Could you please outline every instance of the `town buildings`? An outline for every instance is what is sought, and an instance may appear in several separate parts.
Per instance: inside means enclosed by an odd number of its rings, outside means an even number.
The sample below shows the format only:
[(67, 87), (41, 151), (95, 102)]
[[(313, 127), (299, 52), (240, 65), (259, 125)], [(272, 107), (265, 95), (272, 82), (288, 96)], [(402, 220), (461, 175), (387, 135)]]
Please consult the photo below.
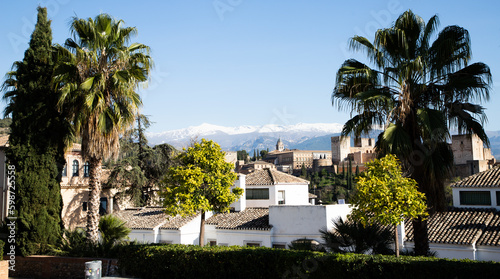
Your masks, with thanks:
[(276, 166), (278, 170), (289, 173), (298, 173), (304, 165), (306, 169), (311, 169), (316, 168), (317, 171), (321, 168), (327, 168), (332, 166), (332, 156), (330, 150), (308, 150), (286, 149), (280, 138), (276, 145), (276, 150), (270, 151), (264, 160), (267, 162), (272, 163)]
[[(273, 169), (261, 169), (245, 175), (241, 173), (234, 186), (245, 189), (244, 195), (237, 201), (231, 205), (231, 211), (227, 213), (207, 214), (205, 237), (205, 243), (224, 246), (241, 245), (287, 248), (292, 241), (303, 238), (322, 240), (319, 230), (332, 227), (331, 219), (340, 217), (345, 218), (350, 210), (348, 205), (312, 205), (309, 200), (308, 181), (296, 177)], [(129, 236), (133, 240), (144, 241), (154, 243), (197, 244), (200, 224), (200, 217), (172, 217), (166, 216), (161, 208), (146, 207), (142, 208), (124, 210), (116, 213), (118, 217), (126, 221), (126, 225), (133, 230)]]
[(332, 161), (334, 165), (338, 165), (350, 159), (354, 165), (360, 165), (370, 161), (376, 158), (375, 149), (375, 142), (376, 142), (374, 138), (355, 138), (351, 140), (351, 137), (348, 136), (344, 137), (336, 136), (331, 138), (331, 145)]
[[(469, 135), (452, 135), (452, 140), (450, 144), (454, 158), (454, 171), (453, 175), (456, 177), (466, 177), (470, 175), (484, 171), (493, 167), (496, 162), (495, 158), (492, 156), (491, 149), (485, 148), (482, 140), (476, 135)], [(352, 166), (362, 166), (366, 163), (376, 158), (375, 145), (375, 138), (356, 138), (336, 136), (331, 138), (332, 158), (333, 165), (345, 167), (350, 159)], [(432, 152), (432, 150), (418, 150), (415, 152)]]
[[(70, 230), (78, 226), (84, 226), (86, 221), (88, 204), (87, 206), (89, 191), (89, 167), (88, 162), (84, 161), (81, 152), (81, 144), (74, 144), (65, 153), (66, 164), (62, 172), (62, 176), (60, 185), (63, 204), (62, 213), (61, 213), (64, 226)], [(2, 184), (2, 191), (0, 195), (0, 217), (3, 222), (8, 215), (7, 208), (8, 204), (9, 190), (6, 174), (7, 167), (6, 162), (5, 149), (8, 148), (8, 136), (0, 137), (0, 169), (3, 169), (0, 175), (0, 180)], [(119, 201), (115, 199), (118, 190), (103, 186), (101, 194), (99, 211), (101, 215), (112, 213), (117, 210), (131, 206), (127, 201)], [(110, 172), (109, 170), (103, 169), (101, 183), (106, 182)]]
[(453, 135), (451, 146), (454, 157), (454, 161), (455, 177), (466, 177), (486, 170), (492, 168), (496, 161), (491, 152), (491, 149), (484, 147), (484, 142), (475, 134), (473, 135)]

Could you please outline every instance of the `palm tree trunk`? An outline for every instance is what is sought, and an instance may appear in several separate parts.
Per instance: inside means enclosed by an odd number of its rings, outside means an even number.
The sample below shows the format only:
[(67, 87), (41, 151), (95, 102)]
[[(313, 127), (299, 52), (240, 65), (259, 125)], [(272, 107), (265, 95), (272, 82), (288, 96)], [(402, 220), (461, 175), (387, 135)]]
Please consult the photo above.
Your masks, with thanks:
[(89, 242), (93, 244), (97, 244), (98, 240), (99, 209), (100, 207), (101, 183), (102, 164), (102, 160), (93, 158), (89, 160), (89, 198), (87, 216), (87, 238)]
[(427, 228), (427, 221), (423, 221), (422, 218), (417, 218), (419, 219), (414, 219), (412, 222), (414, 233), (414, 239), (415, 247), (414, 251), (416, 255), (424, 256), (428, 255), (429, 250), (429, 246)]
[(202, 211), (201, 216), (200, 229), (199, 242), (199, 246), (202, 247), (204, 246), (204, 242), (205, 228), (205, 211)]

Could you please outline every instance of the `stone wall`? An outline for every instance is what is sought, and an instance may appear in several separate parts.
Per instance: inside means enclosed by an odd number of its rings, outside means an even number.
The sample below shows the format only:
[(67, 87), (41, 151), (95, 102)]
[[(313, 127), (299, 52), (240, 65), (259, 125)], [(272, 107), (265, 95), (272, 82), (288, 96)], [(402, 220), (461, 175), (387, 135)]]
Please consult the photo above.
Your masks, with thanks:
[[(67, 257), (43, 256), (30, 256), (28, 257), (16, 257), (15, 261), (15, 271), (9, 271), (9, 276), (19, 278), (55, 278), (53, 279), (60, 278), (68, 279), (77, 278), (85, 278), (85, 262), (96, 260), (102, 260), (102, 266), (103, 276), (109, 276), (118, 275), (117, 270), (118, 260), (114, 259), (77, 258)], [(7, 259), (6, 255), (3, 259)]]
[(9, 262), (6, 260), (2, 260), (4, 261), (0, 261), (0, 279), (7, 279), (9, 278), (9, 274), (8, 270)]

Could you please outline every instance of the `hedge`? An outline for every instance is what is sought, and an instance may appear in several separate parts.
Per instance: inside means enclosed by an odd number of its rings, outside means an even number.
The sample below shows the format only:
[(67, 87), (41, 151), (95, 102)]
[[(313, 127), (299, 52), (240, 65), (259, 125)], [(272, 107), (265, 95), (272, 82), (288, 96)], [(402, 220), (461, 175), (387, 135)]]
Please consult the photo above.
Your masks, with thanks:
[(500, 262), (481, 262), (469, 260), (453, 260), (433, 258), (404, 256), (397, 258), (395, 256), (323, 253), (319, 252), (274, 249), (262, 247), (258, 248), (233, 246), (234, 247), (205, 247), (178, 245), (131, 245), (121, 248), (119, 259), (119, 268), (122, 274), (139, 277), (144, 279), (155, 278), (302, 278), (429, 278), (497, 278), (500, 273)]

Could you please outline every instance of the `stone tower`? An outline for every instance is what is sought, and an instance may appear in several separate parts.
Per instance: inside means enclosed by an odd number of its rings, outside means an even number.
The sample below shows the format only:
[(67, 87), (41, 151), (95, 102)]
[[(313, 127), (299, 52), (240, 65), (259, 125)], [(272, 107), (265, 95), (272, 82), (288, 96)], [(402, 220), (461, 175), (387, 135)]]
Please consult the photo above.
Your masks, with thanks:
[(281, 138), (279, 138), (276, 145), (276, 150), (281, 151), (279, 152), (284, 151), (285, 147), (284, 149), (284, 145), (282, 141), (281, 142)]

